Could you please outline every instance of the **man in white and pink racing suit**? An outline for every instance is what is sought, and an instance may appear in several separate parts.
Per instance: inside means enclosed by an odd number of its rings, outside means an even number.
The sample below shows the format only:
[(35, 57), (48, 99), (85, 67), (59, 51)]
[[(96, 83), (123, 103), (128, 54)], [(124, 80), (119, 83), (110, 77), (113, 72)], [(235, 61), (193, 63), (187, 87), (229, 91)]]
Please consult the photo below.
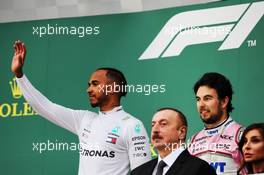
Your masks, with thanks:
[(196, 95), (197, 105), (197, 109), (204, 124), (205, 128), (191, 137), (188, 149), (191, 154), (200, 158), (208, 162), (212, 166), (216, 169), (217, 174), (234, 175), (238, 172), (237, 171), (241, 165), (241, 154), (238, 149), (238, 142), (243, 131), (243, 127), (237, 123), (231, 118), (229, 114), (233, 109), (231, 101), (233, 92), (231, 83), (226, 77), (218, 73), (212, 72), (205, 74), (198, 80), (194, 86), (194, 91)]
[(235, 174), (241, 163), (241, 154), (240, 154), (237, 146), (239, 138), (242, 132), (243, 127), (237, 123), (230, 117), (221, 124), (215, 128), (209, 129), (204, 128), (203, 130), (194, 135), (191, 139), (189, 150), (191, 154), (209, 162), (209, 164), (215, 168), (218, 174)]

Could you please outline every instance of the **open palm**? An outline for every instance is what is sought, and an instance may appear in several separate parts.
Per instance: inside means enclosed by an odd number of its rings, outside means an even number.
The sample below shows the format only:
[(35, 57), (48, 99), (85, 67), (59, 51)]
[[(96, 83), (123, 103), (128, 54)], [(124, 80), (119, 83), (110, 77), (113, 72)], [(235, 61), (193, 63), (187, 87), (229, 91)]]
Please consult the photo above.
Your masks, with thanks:
[(26, 53), (26, 48), (24, 44), (20, 41), (16, 41), (14, 45), (14, 54), (11, 67), (12, 72), (18, 76), (22, 76), (23, 72), (22, 74), (22, 69), (24, 64)]

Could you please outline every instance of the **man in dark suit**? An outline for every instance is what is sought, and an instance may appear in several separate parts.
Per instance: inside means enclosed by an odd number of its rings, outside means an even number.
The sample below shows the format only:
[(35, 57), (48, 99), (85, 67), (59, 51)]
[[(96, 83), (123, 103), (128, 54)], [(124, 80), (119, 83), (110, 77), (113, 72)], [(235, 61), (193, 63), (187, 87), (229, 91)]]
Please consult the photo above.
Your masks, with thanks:
[(176, 109), (172, 108), (162, 108), (157, 111), (153, 117), (152, 122), (151, 141), (154, 146), (157, 150), (159, 154), (158, 158), (152, 160), (134, 169), (131, 173), (131, 175), (216, 175), (215, 170), (205, 161), (191, 155), (189, 153), (186, 147), (185, 141), (187, 132), (187, 121), (183, 113)]

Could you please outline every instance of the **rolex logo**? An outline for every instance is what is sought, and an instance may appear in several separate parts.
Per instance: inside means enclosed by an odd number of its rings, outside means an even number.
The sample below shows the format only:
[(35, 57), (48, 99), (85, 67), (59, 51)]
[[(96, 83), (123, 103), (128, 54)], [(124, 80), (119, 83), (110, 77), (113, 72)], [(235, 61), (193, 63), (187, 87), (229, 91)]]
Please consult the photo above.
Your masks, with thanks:
[(11, 87), (12, 94), (13, 98), (17, 99), (21, 97), (22, 97), (22, 93), (18, 86), (15, 78), (13, 78), (13, 80), (9, 82), (9, 83)]
[[(24, 101), (18, 100), (12, 100), (14, 102), (10, 102), (11, 100), (11, 98), (9, 96), (9, 100), (5, 102), (0, 104), (0, 121), (1, 119), (1, 118), (5, 118), (12, 117), (10, 118), (19, 117), (30, 116), (34, 116), (38, 115), (28, 103)], [(19, 87), (16, 81), (16, 78), (14, 78), (9, 81), (9, 82), (11, 89), (12, 95), (14, 99), (18, 99), (22, 97), (22, 92)]]

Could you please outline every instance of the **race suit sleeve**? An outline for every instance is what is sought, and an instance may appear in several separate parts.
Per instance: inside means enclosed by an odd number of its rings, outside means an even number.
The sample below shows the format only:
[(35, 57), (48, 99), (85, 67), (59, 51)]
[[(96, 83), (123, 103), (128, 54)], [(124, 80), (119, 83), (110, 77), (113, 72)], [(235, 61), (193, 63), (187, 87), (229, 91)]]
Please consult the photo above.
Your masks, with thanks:
[(19, 78), (16, 79), (19, 87), (22, 92), (25, 99), (38, 114), (55, 124), (64, 128), (72, 132), (77, 135), (78, 129), (84, 116), (85, 116), (87, 112), (89, 113), (88, 116), (94, 115), (92, 114), (94, 113), (88, 111), (77, 110), (73, 110), (59, 105), (54, 103), (49, 100), (36, 89), (33, 86), (24, 74), (23, 77)]
[(128, 148), (128, 153), (129, 157), (130, 165), (131, 170), (151, 160), (151, 156), (149, 140), (147, 133), (142, 122), (138, 120), (135, 120), (129, 124), (127, 130), (127, 136), (126, 136)]

